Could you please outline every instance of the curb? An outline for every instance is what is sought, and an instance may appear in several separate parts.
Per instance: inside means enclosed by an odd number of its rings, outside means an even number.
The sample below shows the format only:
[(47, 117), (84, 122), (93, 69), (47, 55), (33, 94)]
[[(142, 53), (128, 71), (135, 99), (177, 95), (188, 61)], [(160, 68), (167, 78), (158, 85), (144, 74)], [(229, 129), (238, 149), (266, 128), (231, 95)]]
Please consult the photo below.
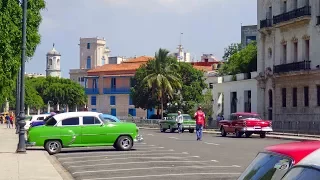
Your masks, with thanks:
[[(289, 136), (289, 135), (287, 136), (270, 134), (265, 137), (268, 139), (278, 139), (285, 140), (302, 141), (307, 141), (320, 140), (320, 138), (309, 137), (293, 136)], [(212, 131), (208, 130), (210, 131), (203, 131), (203, 133), (212, 134), (219, 134), (221, 133), (216, 131)], [(141, 127), (138, 128), (141, 129), (156, 130), (160, 129), (158, 128)]]
[(74, 179), (70, 173), (66, 170), (56, 158), (55, 156), (51, 155), (50, 155), (46, 152), (44, 152), (45, 155), (51, 163), (56, 170), (60, 175), (63, 180), (74, 180)]

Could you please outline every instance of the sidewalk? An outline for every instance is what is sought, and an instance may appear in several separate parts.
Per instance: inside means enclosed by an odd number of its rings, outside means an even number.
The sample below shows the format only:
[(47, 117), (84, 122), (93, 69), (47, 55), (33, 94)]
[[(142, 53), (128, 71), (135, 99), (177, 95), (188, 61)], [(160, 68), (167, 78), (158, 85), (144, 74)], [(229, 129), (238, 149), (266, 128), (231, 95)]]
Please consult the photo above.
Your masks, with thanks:
[(40, 150), (27, 150), (27, 154), (17, 154), (15, 153), (18, 141), (18, 135), (15, 134), (15, 129), (6, 129), (6, 126), (4, 124), (0, 124), (0, 180), (63, 180), (62, 176), (58, 172), (60, 165), (54, 163), (54, 159), (48, 155), (46, 151)]

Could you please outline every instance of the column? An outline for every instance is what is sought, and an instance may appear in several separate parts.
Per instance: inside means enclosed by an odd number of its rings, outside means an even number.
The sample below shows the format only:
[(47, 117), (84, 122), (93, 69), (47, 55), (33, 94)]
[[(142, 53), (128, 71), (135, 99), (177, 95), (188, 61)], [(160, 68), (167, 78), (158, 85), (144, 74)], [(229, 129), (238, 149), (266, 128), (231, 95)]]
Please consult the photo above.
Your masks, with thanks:
[(38, 109), (38, 113), (36, 114), (40, 115), (40, 109)]
[(75, 112), (79, 111), (76, 109), (78, 109), (76, 104), (75, 108)]
[(29, 117), (30, 113), (30, 108), (31, 107), (27, 106), (27, 114)]
[(47, 106), (47, 113), (50, 113), (50, 103), (48, 101)]

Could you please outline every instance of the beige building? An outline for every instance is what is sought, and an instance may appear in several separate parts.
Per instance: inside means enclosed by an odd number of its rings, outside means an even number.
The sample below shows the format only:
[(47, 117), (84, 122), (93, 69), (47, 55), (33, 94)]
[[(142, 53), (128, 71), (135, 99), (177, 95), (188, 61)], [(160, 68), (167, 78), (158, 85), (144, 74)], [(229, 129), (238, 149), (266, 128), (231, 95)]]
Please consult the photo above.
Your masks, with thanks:
[(312, 121), (320, 121), (320, 78), (320, 53), (319, 49), (320, 45), (320, 4), (319, 0), (258, 0), (258, 23), (259, 31), (257, 39), (258, 43), (258, 65), (257, 69), (259, 74), (258, 79), (259, 85), (258, 92), (260, 113), (266, 118), (274, 121), (273, 125), (277, 128), (292, 129), (297, 129), (303, 127), (296, 124), (312, 124)]

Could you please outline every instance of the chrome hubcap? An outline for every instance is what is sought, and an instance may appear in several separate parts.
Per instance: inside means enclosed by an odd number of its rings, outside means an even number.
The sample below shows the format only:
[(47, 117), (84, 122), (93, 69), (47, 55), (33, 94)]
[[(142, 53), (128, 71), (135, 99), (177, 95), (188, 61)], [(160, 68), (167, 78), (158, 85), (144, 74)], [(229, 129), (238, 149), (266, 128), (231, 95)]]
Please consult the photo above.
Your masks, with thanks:
[(121, 144), (123, 148), (128, 148), (130, 146), (131, 142), (131, 140), (127, 138), (126, 138), (122, 140)]
[(50, 142), (49, 145), (49, 150), (52, 152), (54, 152), (58, 150), (59, 146), (60, 145), (56, 142)]

